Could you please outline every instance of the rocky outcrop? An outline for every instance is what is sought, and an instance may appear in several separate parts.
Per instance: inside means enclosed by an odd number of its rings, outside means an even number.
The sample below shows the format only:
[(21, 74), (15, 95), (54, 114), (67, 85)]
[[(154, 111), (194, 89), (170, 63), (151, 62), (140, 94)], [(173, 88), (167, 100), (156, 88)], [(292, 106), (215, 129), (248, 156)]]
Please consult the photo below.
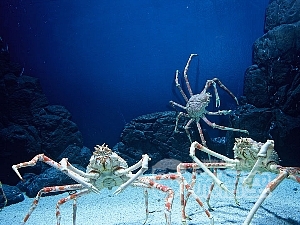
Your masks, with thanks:
[[(190, 142), (183, 127), (188, 123), (188, 118), (181, 117), (179, 121), (179, 127), (180, 132), (174, 132), (177, 113), (172, 111), (167, 111), (165, 112), (158, 112), (140, 116), (132, 120), (130, 123), (126, 124), (121, 136), (121, 141), (112, 149), (115, 151), (131, 165), (140, 160), (143, 154), (148, 154), (151, 159), (149, 166), (152, 166), (161, 160), (166, 159), (175, 159), (184, 162), (192, 162), (189, 153)], [(211, 139), (208, 135), (205, 129), (203, 130), (208, 146), (224, 154), (225, 144), (221, 139)], [(201, 142), (197, 128), (194, 123), (191, 126), (190, 132), (192, 139)], [(197, 152), (197, 156), (200, 158), (207, 158), (207, 154)]]
[[(9, 185), (3, 184), (2, 188), (0, 191), (0, 211), (3, 207), (23, 201), (25, 199), (24, 195), (19, 188), (15, 186), (11, 186)], [(5, 192), (5, 196), (4, 194)]]
[(126, 125), (121, 135), (121, 141), (112, 149), (115, 151), (126, 160), (129, 165), (132, 165), (140, 159), (143, 154), (148, 154), (151, 159), (150, 163), (153, 165), (162, 159), (167, 158), (180, 159), (180, 160), (188, 158), (189, 141), (185, 133), (174, 133), (175, 121), (176, 116), (174, 112), (158, 112), (155, 113), (139, 116)]
[(254, 44), (253, 59), (253, 65), (246, 70), (244, 83), (244, 93), (248, 103), (258, 107), (275, 107), (292, 116), (298, 116), (300, 113), (299, 99), (300, 101), (300, 70), (300, 1), (287, 1), (281, 0), (271, 2), (268, 7), (266, 17), (266, 22), (265, 26), (267, 31), (264, 35), (256, 40)]
[(284, 165), (299, 165), (298, 159), (300, 155), (300, 139), (297, 137), (300, 132), (300, 0), (291, 1), (279, 0), (275, 1), (271, 1), (266, 11), (266, 18), (265, 25), (266, 33), (255, 41), (253, 51), (253, 65), (246, 70), (244, 82), (244, 100), (248, 105), (241, 106), (232, 117), (232, 126), (242, 126), (250, 131), (250, 136), (258, 141), (264, 141), (267, 139), (275, 139), (275, 147)]
[[(0, 162), (0, 182), (7, 184), (14, 185), (20, 180), (12, 169), (11, 165), (31, 160), (37, 154), (43, 153), (57, 161), (66, 156), (72, 164), (83, 170), (87, 165), (92, 154), (90, 150), (83, 146), (82, 136), (77, 126), (71, 119), (71, 114), (65, 107), (57, 105), (50, 105), (41, 87), (38, 79), (24, 74), (24, 69), (17, 64), (10, 61), (8, 49), (4, 42), (0, 38)], [(18, 186), (23, 187), (22, 191), (24, 191), (32, 198), (40, 188), (49, 185), (62, 185), (72, 183), (72, 180), (59, 171), (53, 172), (54, 169), (43, 163), (38, 163), (33, 167), (29, 167), (20, 169), (21, 174), (26, 178), (31, 177), (24, 182), (20, 182)], [(5, 193), (8, 197), (9, 195), (5, 190), (10, 190), (7, 186), (3, 185)], [(16, 198), (18, 202), (21, 198)], [(8, 202), (16, 202), (12, 200)], [(26, 173), (29, 173), (29, 177)]]
[(265, 30), (268, 31), (272, 30), (274, 28), (283, 24), (291, 24), (300, 21), (300, 2), (297, 0), (290, 1), (286, 0), (271, 0), (267, 8), (266, 13), (265, 26)]

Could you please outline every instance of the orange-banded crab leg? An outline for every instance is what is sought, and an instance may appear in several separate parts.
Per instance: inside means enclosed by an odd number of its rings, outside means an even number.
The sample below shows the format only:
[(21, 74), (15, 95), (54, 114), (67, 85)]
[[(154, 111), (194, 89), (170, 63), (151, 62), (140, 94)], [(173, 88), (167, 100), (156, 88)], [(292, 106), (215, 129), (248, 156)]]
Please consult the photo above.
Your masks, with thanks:
[[(184, 190), (185, 188), (188, 192), (190, 196), (191, 195), (201, 207), (203, 209), (207, 216), (210, 220), (210, 225), (213, 225), (214, 223), (213, 217), (207, 209), (205, 209), (204, 205), (198, 196), (197, 196), (192, 188), (192, 186), (187, 183), (183, 176), (179, 173), (180, 174), (168, 174), (152, 176), (138, 178), (138, 181), (148, 185), (148, 188), (155, 188), (167, 193), (167, 195), (165, 201), (165, 212), (166, 224), (171, 224), (171, 212), (172, 204), (174, 196), (174, 191), (170, 188), (167, 186), (158, 183), (153, 180), (176, 180), (179, 182), (180, 186), (181, 212), (182, 210), (182, 223), (186, 225), (186, 218), (188, 218), (185, 213), (185, 205), (186, 207), (184, 196)], [(190, 163), (181, 163), (181, 166), (185, 168), (189, 168)], [(148, 210), (145, 211), (148, 212)]]
[(204, 114), (201, 118), (205, 121), (205, 123), (212, 127), (212, 128), (216, 128), (222, 130), (233, 131), (240, 132), (248, 134), (250, 133), (246, 130), (238, 129), (224, 126), (218, 125), (209, 121), (205, 116)]
[[(36, 155), (33, 159), (28, 162), (26, 162), (18, 164), (12, 166), (13, 171), (14, 170), (21, 180), (23, 180), (22, 176), (21, 175), (18, 170), (20, 168), (25, 167), (32, 166), (36, 165), (37, 161), (41, 161), (61, 171), (74, 180), (96, 193), (99, 193), (99, 191), (96, 187), (89, 183), (87, 181), (85, 178), (86, 177), (90, 177), (92, 176), (79, 170), (72, 166), (71, 165), (66, 158), (62, 158), (61, 163), (58, 163), (43, 154), (38, 154), (40, 155)], [(75, 173), (76, 170), (76, 172), (80, 171), (80, 174)], [(84, 175), (85, 177), (84, 177), (81, 175)]]
[[(182, 163), (177, 166), (177, 171), (180, 175), (182, 169), (188, 169), (188, 168), (192, 169), (192, 180), (190, 184), (189, 185), (188, 190), (193, 189), (194, 185), (196, 181), (196, 169), (200, 169), (199, 165), (196, 163)], [(204, 163), (204, 164), (208, 169), (212, 168), (213, 169), (224, 169), (230, 167), (231, 169), (232, 165), (224, 162), (222, 162), (220, 163)], [(209, 210), (213, 210), (211, 206), (210, 205), (210, 199), (213, 188), (215, 183), (213, 182), (210, 188), (206, 202), (208, 206)], [(233, 193), (235, 197), (236, 195), (237, 185), (239, 176), (238, 174), (235, 186), (234, 192)], [(210, 214), (208, 210), (204, 208), (204, 206), (200, 204), (200, 205), (208, 216), (210, 219)], [(191, 194), (189, 191), (185, 199), (185, 206), (183, 207), (186, 207), (186, 204)], [(216, 175), (215, 171), (213, 174)]]
[[(71, 191), (82, 189), (84, 187), (80, 184), (74, 184), (72, 185), (56, 186), (50, 187), (46, 187), (40, 190), (37, 194), (28, 212), (24, 218), (22, 224), (25, 224), (29, 218), (30, 216), (37, 206), (42, 195), (43, 194), (44, 194), (52, 192)], [(75, 213), (76, 215), (76, 210)]]
[[(210, 221), (210, 224), (212, 225), (214, 224), (214, 220), (208, 209), (206, 208), (205, 207), (203, 203), (200, 199), (196, 194), (193, 189), (196, 179), (195, 170), (200, 167), (195, 163), (179, 163), (177, 167), (177, 172), (180, 176), (180, 181), (179, 179), (180, 185), (180, 195), (181, 203), (182, 223), (186, 225), (186, 219), (189, 218), (186, 214), (186, 205), (188, 200), (190, 196), (192, 196), (203, 210)], [(192, 175), (192, 180), (191, 184), (188, 184), (187, 182), (181, 174), (181, 171), (186, 169), (191, 169), (193, 170)], [(188, 192), (186, 196), (186, 198), (184, 198), (184, 190), (185, 188)]]
[(271, 192), (275, 190), (280, 183), (286, 178), (289, 178), (299, 183), (300, 183), (300, 168), (298, 167), (282, 167), (278, 165), (271, 165), (270, 167), (273, 171), (278, 170), (279, 170), (279, 175), (273, 180), (269, 183), (268, 184), (261, 194), (256, 202), (248, 214), (243, 224), (244, 225), (249, 225), (254, 216), (258, 209)]
[[(119, 188), (113, 193), (116, 195), (120, 193), (126, 188), (130, 185), (139, 177), (146, 171), (148, 170), (148, 162), (152, 159), (146, 154), (144, 155), (143, 155), (141, 160), (139, 162), (132, 166), (126, 169), (121, 169), (116, 171), (115, 173), (117, 176), (121, 176), (123, 174), (129, 177), (131, 178), (123, 184), (119, 186)], [(137, 173), (128, 175), (128, 173), (140, 167), (141, 167), (139, 171)]]
[(61, 219), (60, 206), (68, 201), (73, 200), (73, 225), (76, 225), (76, 217), (77, 205), (77, 201), (76, 203), (77, 198), (90, 193), (91, 192), (90, 190), (85, 188), (85, 189), (79, 191), (79, 192), (71, 194), (67, 197), (61, 199), (57, 202), (56, 207), (56, 213), (57, 225), (61, 225), (60, 224)]
[(234, 168), (235, 166), (238, 162), (238, 160), (234, 160), (222, 155), (210, 150), (197, 142), (193, 142), (191, 145), (190, 150), (190, 156), (198, 165), (198, 166), (212, 178), (215, 184), (216, 184), (220, 187), (225, 191), (233, 196), (236, 204), (239, 205), (239, 203), (234, 193), (231, 193), (222, 181), (217, 178), (208, 168), (209, 167), (206, 166), (210, 164), (205, 164), (203, 163), (196, 157), (195, 152), (196, 148), (197, 149), (207, 153), (208, 154), (220, 159), (226, 162), (224, 165), (226, 165), (226, 168)]
[(154, 179), (156, 180), (167, 179), (173, 179), (171, 180), (177, 179), (178, 174), (166, 174), (164, 175), (160, 175), (148, 177), (142, 177), (138, 178), (138, 181), (142, 183), (147, 185), (148, 188), (154, 188), (162, 191), (167, 193), (167, 195), (165, 199), (165, 215), (166, 223), (167, 225), (171, 225), (171, 212), (174, 195), (174, 191), (169, 187), (165, 185), (155, 182)]
[(144, 223), (143, 223), (144, 225), (147, 221), (149, 213), (148, 204), (148, 192), (147, 188), (151, 188), (148, 184), (142, 183), (139, 179), (138, 177), (137, 181), (133, 182), (132, 185), (134, 187), (139, 187), (144, 188), (144, 192), (145, 204), (146, 217)]

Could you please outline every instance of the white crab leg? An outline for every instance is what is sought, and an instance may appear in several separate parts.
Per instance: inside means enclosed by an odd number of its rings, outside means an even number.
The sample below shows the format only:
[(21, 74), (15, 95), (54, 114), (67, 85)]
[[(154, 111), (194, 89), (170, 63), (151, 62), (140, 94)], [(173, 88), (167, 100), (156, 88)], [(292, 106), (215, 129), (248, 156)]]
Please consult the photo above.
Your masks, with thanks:
[(233, 160), (228, 158), (227, 157), (212, 151), (198, 143), (199, 142), (194, 142), (191, 144), (190, 151), (190, 155), (193, 160), (199, 165), (199, 167), (211, 177), (215, 183), (225, 191), (234, 197), (236, 204), (239, 205), (239, 203), (237, 200), (235, 195), (228, 190), (228, 189), (223, 182), (219, 179), (207, 168), (205, 164), (200, 161), (195, 155), (195, 148), (196, 148), (203, 151), (207, 153), (223, 160), (227, 162), (233, 163), (233, 164), (237, 163), (237, 160)]
[(190, 86), (187, 74), (189, 66), (193, 57), (198, 55), (196, 54), (191, 54), (184, 69), (184, 77), (188, 91), (191, 97), (192, 96), (193, 96), (192, 90)]
[(38, 154), (40, 155), (36, 155), (31, 161), (22, 163), (15, 165), (12, 166), (12, 168), (20, 178), (22, 181), (23, 179), (18, 170), (18, 169), (23, 167), (32, 166), (36, 165), (37, 161), (41, 161), (44, 162), (52, 167), (53, 167), (61, 171), (71, 178), (79, 183), (80, 183), (89, 189), (96, 193), (99, 193), (99, 190), (94, 186), (86, 181), (86, 179), (78, 174), (67, 168), (67, 160), (66, 158), (62, 159), (63, 165), (60, 165), (62, 164), (56, 162), (43, 154)]
[[(148, 161), (150, 161), (151, 160), (147, 154), (146, 154), (144, 155), (143, 156), (142, 161), (136, 164), (139, 164), (141, 162), (142, 165), (141, 168), (136, 174), (130, 175), (130, 179), (126, 182), (119, 186), (119, 188), (113, 193), (116, 195), (120, 193), (126, 188), (139, 177), (146, 171), (148, 170)], [(137, 166), (135, 165), (131, 167), (134, 168)], [(127, 171), (129, 168), (127, 170), (122, 171), (122, 174), (125, 171)]]
[(244, 225), (249, 225), (254, 215), (263, 202), (268, 196), (284, 179), (288, 177), (289, 173), (286, 171), (281, 171), (279, 175), (272, 181), (268, 184), (259, 197), (255, 204), (250, 211), (247, 216), (243, 224)]
[(263, 162), (266, 158), (267, 154), (267, 152), (270, 148), (270, 150), (274, 149), (274, 141), (272, 140), (267, 140), (267, 142), (261, 146), (261, 148), (257, 155), (258, 158), (255, 164), (248, 175), (243, 182), (244, 187), (246, 185), (248, 185), (250, 187), (252, 186), (253, 180), (253, 179), (256, 174), (260, 169), (260, 168), (264, 166), (262, 166)]
[(181, 87), (178, 79), (179, 71), (180, 70), (176, 70), (175, 79), (176, 86), (179, 90), (181, 94), (185, 100), (187, 103), (188, 101), (188, 99), (186, 95)]

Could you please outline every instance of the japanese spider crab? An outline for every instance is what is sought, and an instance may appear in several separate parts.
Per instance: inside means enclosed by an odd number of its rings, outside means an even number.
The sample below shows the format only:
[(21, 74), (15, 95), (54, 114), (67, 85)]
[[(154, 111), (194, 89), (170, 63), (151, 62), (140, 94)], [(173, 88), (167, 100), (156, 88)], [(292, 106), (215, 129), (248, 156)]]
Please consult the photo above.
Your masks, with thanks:
[[(77, 169), (69, 163), (67, 158), (64, 158), (58, 163), (43, 154), (36, 155), (31, 161), (13, 165), (12, 168), (22, 181), (23, 179), (18, 169), (23, 167), (34, 166), (39, 160), (59, 170), (77, 182), (79, 184), (73, 184), (60, 186), (46, 187), (42, 188), (38, 193), (23, 221), (23, 224), (25, 224), (34, 210), (37, 206), (42, 195), (47, 193), (54, 192), (68, 191), (71, 192), (68, 196), (59, 200), (56, 205), (56, 213), (57, 225), (61, 224), (61, 219), (60, 206), (68, 201), (73, 200), (73, 225), (76, 223), (77, 198), (92, 193), (100, 193), (100, 190), (106, 188), (111, 189), (114, 187), (118, 187), (114, 194), (120, 194), (128, 185), (144, 188), (145, 203), (146, 209), (146, 222), (149, 214), (148, 205), (148, 195), (147, 188), (153, 188), (166, 193), (165, 204), (165, 217), (167, 225), (171, 225), (171, 211), (174, 195), (174, 191), (169, 187), (155, 182), (155, 180), (176, 180), (180, 183), (182, 217), (182, 221), (185, 225), (186, 215), (185, 217), (184, 188), (190, 193), (204, 210), (213, 225), (213, 219), (208, 210), (204, 208), (203, 204), (198, 197), (193, 191), (191, 187), (180, 173), (180, 167), (178, 173), (149, 176), (142, 176), (144, 172), (148, 169), (148, 162), (150, 159), (147, 154), (143, 155), (141, 160), (129, 168), (126, 161), (114, 152), (107, 146), (103, 144), (102, 146), (97, 145), (85, 172)], [(141, 168), (134, 174), (131, 172), (139, 168)]]
[(242, 132), (248, 134), (249, 134), (247, 130), (238, 129), (222, 126), (211, 122), (207, 119), (205, 115), (225, 115), (229, 114), (232, 110), (220, 110), (216, 112), (210, 112), (205, 109), (210, 103), (211, 94), (206, 91), (212, 86), (214, 90), (216, 101), (216, 107), (218, 108), (220, 105), (220, 100), (216, 86), (216, 83), (229, 94), (236, 102), (238, 105), (238, 100), (228, 88), (224, 86), (218, 78), (214, 78), (211, 80), (207, 80), (204, 89), (198, 94), (193, 94), (188, 78), (187, 72), (191, 61), (194, 56), (197, 56), (197, 54), (191, 54), (188, 60), (184, 70), (184, 77), (187, 89), (189, 93), (190, 97), (189, 99), (181, 87), (178, 78), (179, 72), (180, 71), (176, 70), (175, 79), (176, 86), (179, 90), (181, 94), (186, 102), (186, 106), (181, 105), (171, 100), (170, 103), (173, 107), (176, 106), (185, 110), (186, 110), (186, 113), (182, 112), (179, 113), (176, 119), (175, 132), (178, 132), (178, 123), (181, 116), (184, 116), (190, 118), (184, 128), (192, 144), (192, 140), (190, 134), (188, 130), (191, 123), (195, 121), (198, 129), (202, 144), (206, 147), (206, 142), (203, 134), (201, 126), (199, 122), (201, 119), (212, 128), (216, 128), (222, 130)]
[[(286, 178), (291, 179), (300, 184), (300, 167), (283, 167), (278, 164), (278, 155), (274, 148), (274, 140), (268, 140), (264, 143), (254, 141), (250, 138), (237, 138), (233, 149), (234, 153), (234, 160), (213, 151), (202, 145), (197, 142), (192, 142), (190, 149), (190, 155), (195, 163), (191, 163), (190, 168), (193, 168), (194, 180), (195, 182), (195, 169), (200, 168), (210, 176), (216, 184), (228, 193), (232, 194), (237, 204), (239, 204), (236, 198), (236, 192), (241, 171), (250, 171), (250, 172), (243, 182), (244, 186), (252, 187), (254, 177), (257, 173), (268, 172), (274, 173), (279, 175), (275, 179), (269, 182), (248, 214), (243, 224), (244, 225), (249, 225), (253, 218), (256, 212), (271, 192)], [(222, 181), (217, 178), (215, 174), (210, 171), (210, 168), (217, 169), (215, 168), (232, 169), (237, 171), (237, 176), (233, 193), (230, 192)], [(220, 163), (202, 163), (195, 155), (196, 149), (202, 151), (223, 161), (225, 161)], [(209, 201), (212, 189), (211, 189), (207, 199), (208, 204)]]

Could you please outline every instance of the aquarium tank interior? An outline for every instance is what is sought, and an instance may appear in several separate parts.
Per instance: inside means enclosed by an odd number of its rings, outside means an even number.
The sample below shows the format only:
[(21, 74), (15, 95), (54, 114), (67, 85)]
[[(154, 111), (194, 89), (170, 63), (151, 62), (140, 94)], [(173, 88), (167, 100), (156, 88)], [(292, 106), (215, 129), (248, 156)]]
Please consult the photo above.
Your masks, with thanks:
[[(197, 214), (196, 223), (224, 224), (300, 224), (299, 206), (286, 213), (276, 201), (285, 201), (291, 205), (299, 198), (300, 168), (300, 1), (278, 0), (192, 0), (182, 1), (135, 0), (117, 1), (17, 0), (13, 1), (3, 0), (0, 4), (0, 207), (0, 220), (5, 220), (7, 224), (16, 224), (8, 215), (23, 204), (17, 219), (29, 225), (36, 224), (39, 211), (30, 206), (35, 196), (37, 200), (34, 206), (48, 197), (53, 199), (51, 217), (46, 224), (72, 223), (72, 216), (64, 215), (64, 203), (85, 195), (104, 191), (106, 196), (118, 196), (111, 200), (113, 205), (124, 200), (122, 196), (128, 197), (136, 204), (131, 195), (139, 196), (142, 209), (144, 204), (143, 190), (138, 188), (130, 193), (132, 186), (158, 190), (157, 210), (166, 215), (147, 214), (146, 224), (192, 224), (188, 219), (188, 214)], [(126, 208), (124, 212), (124, 224), (142, 224), (144, 217), (133, 218), (129, 206), (119, 205)], [(190, 211), (184, 214), (184, 193), (192, 193)], [(274, 214), (276, 219), (263, 222), (263, 207), (270, 217)], [(226, 211), (235, 210), (236, 218), (217, 211), (219, 207)], [(84, 223), (84, 212), (78, 211), (79, 224)], [(193, 183), (195, 175), (207, 177), (205, 183), (199, 178)], [(221, 199), (215, 206), (214, 190)], [(209, 195), (211, 181), (216, 184), (213, 192)], [(87, 200), (79, 204), (77, 209), (91, 203)], [(229, 195), (232, 200), (225, 199), (220, 189)], [(242, 172), (235, 181), (236, 172)], [(72, 208), (71, 203), (66, 203), (66, 207)], [(151, 192), (148, 199), (151, 208)], [(64, 201), (61, 192), (66, 192)], [(244, 204), (241, 211), (239, 201)], [(110, 223), (118, 224), (122, 219)], [(113, 215), (120, 213), (113, 209)], [(229, 200), (231, 205), (224, 206)]]

